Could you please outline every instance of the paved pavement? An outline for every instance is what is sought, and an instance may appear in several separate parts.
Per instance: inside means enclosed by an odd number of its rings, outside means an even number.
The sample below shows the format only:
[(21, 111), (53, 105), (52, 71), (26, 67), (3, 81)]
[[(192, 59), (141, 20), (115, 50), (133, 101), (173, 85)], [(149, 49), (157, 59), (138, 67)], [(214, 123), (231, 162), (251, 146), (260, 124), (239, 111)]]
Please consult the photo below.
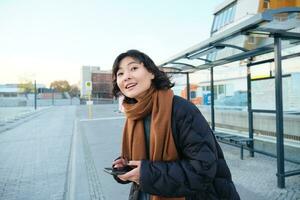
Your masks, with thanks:
[(73, 132), (73, 123), (75, 119), (75, 115), (76, 107), (69, 106), (46, 110), (37, 117), (25, 122), (14, 128), (0, 133), (0, 200), (36, 200), (49, 199), (58, 200), (64, 198), (66, 178), (68, 161), (69, 157), (71, 136)]
[[(117, 200), (127, 199), (130, 185), (123, 185), (116, 183), (110, 175), (103, 172), (103, 168), (111, 165), (112, 160), (119, 155), (124, 116), (117, 112), (117, 105), (98, 105), (89, 110), (87, 106), (54, 107), (46, 110), (38, 116), (11, 129), (0, 133), (0, 199), (8, 200), (13, 199), (32, 200), (49, 199), (92, 200), (96, 199)], [(221, 144), (235, 183), (242, 199), (248, 200), (273, 199), (284, 199), (293, 200), (300, 199), (300, 176), (286, 177), (286, 189), (278, 189), (276, 175), (276, 159), (257, 154), (253, 159), (245, 155), (244, 161), (239, 159), (239, 149), (227, 145)], [(300, 166), (286, 162), (286, 170), (300, 169)]]
[[(242, 199), (253, 200), (261, 200), (272, 199), (276, 200), (295, 199), (300, 200), (300, 175), (286, 178), (286, 189), (281, 189), (277, 188), (277, 179), (276, 174), (277, 168), (276, 159), (259, 154), (255, 154), (254, 158), (248, 156), (244, 157), (244, 161), (239, 159), (239, 148), (237, 148), (223, 144), (221, 144), (226, 159), (230, 169), (232, 173), (233, 181), (234, 181)], [(286, 161), (286, 170), (293, 170), (300, 169), (300, 165), (293, 164)]]

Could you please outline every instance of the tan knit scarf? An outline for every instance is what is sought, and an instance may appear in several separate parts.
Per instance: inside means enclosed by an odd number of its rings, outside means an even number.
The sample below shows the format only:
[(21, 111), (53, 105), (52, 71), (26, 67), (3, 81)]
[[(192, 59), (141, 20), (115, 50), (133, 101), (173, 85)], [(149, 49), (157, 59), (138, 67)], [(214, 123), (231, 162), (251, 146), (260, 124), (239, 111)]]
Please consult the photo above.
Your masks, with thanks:
[[(151, 113), (150, 140), (150, 144), (149, 159), (153, 161), (173, 161), (178, 159), (178, 155), (172, 134), (171, 121), (173, 94), (171, 89), (165, 90), (156, 90), (151, 88), (144, 93), (137, 103), (133, 104), (128, 104), (124, 102), (123, 104), (126, 116), (126, 120), (123, 133), (122, 154), (123, 157), (129, 160), (139, 160), (146, 159), (146, 149), (144, 127), (143, 118)], [(183, 200), (186, 198), (169, 198), (151, 195), (151, 200)]]

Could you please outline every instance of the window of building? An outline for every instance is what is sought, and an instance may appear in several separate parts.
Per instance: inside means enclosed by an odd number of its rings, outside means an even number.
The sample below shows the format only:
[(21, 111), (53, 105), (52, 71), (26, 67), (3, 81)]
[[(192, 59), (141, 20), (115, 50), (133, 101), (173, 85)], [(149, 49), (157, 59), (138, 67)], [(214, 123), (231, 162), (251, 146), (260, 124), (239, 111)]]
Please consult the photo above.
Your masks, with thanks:
[(223, 22), (224, 20), (224, 25), (228, 24), (230, 21), (229, 20), (230, 12), (229, 14), (229, 9), (225, 9), (227, 10), (224, 10), (224, 14), (223, 15), (224, 17)]
[(223, 9), (217, 13), (215, 14), (213, 26), (212, 32), (216, 32), (217, 31), (221, 28), (230, 23), (233, 22), (235, 14), (236, 4), (237, 3), (233, 3)]
[(221, 94), (225, 94), (225, 85), (219, 85), (218, 88), (218, 93)]
[(263, 3), (263, 8), (268, 9), (270, 5), (270, 0), (264, 0)]
[(256, 37), (255, 36), (251, 36), (251, 34), (248, 38), (248, 42), (247, 40), (248, 44), (252, 44), (255, 45), (256, 43)]
[(191, 99), (197, 98), (196, 97), (196, 91), (191, 91), (190, 94)]

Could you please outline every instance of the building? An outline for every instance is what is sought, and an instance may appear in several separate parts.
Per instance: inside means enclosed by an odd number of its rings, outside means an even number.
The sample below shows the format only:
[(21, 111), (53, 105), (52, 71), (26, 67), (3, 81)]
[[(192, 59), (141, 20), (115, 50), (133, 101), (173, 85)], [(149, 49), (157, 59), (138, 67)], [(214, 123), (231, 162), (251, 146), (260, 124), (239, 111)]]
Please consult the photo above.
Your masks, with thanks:
[(284, 7), (295, 7), (300, 6), (300, 0), (227, 0), (215, 7), (214, 14), (214, 19), (211, 30), (211, 35), (217, 34), (230, 28), (244, 21), (257, 14), (257, 13), (261, 13), (268, 9), (276, 9)]
[[(0, 97), (4, 98), (7, 97), (23, 97), (30, 93), (32, 93), (34, 88), (34, 85), (30, 86), (32, 91), (25, 92), (22, 86), (22, 84), (0, 84)], [(41, 89), (45, 88), (45, 85), (43, 84), (36, 84), (36, 87), (38, 94)]]
[[(190, 84), (190, 101), (197, 105), (199, 104), (203, 104), (203, 96), (197, 96), (197, 92), (199, 87), (198, 86), (197, 84)], [(187, 87), (185, 87), (183, 91), (182, 89), (180, 96), (187, 99)]]
[[(7, 107), (20, 106), (24, 106), (28, 105), (28, 101), (33, 98), (34, 94), (34, 85), (28, 87), (29, 91), (24, 91), (22, 84), (0, 84), (0, 107)], [(37, 84), (36, 86), (37, 92), (42, 88), (43, 88), (46, 86), (42, 84)]]
[(81, 71), (81, 81), (80, 87), (81, 85), (80, 91), (81, 95), (80, 93), (81, 98), (87, 98), (88, 94), (88, 90), (85, 83), (93, 81), (92, 80), (92, 74), (95, 73), (100, 72), (100, 67), (94, 66), (82, 66)]
[[(221, 35), (234, 26), (238, 26), (252, 17), (259, 13), (261, 13), (268, 9), (276, 9), (284, 7), (293, 7), (300, 6), (300, 1), (294, 0), (227, 0), (216, 6), (214, 13), (214, 18), (211, 30), (211, 37)], [(237, 93), (246, 92), (247, 88), (247, 68), (246, 70), (247, 60), (241, 60), (241, 61), (218, 66), (217, 70), (215, 70), (214, 77), (215, 84), (214, 87), (214, 98), (218, 104), (222, 104), (226, 98), (234, 96)], [(251, 50), (270, 44), (272, 41), (265, 35), (254, 34), (250, 35), (241, 35), (228, 40), (225, 42), (235, 48), (224, 48), (224, 46), (218, 46), (219, 50), (207, 54), (205, 60), (219, 60), (240, 52), (244, 50)], [(204, 101), (194, 101), (194, 98), (204, 98), (205, 95), (210, 92), (210, 70), (202, 70), (191, 74), (191, 80), (194, 85), (198, 85), (198, 89), (192, 89), (197, 91), (190, 95), (191, 97), (192, 102), (198, 102), (204, 104)], [(260, 68), (252, 68), (252, 79), (256, 80), (274, 75), (275, 68), (274, 63), (266, 63), (260, 65)], [(300, 110), (300, 103), (297, 103), (297, 99), (300, 98), (296, 88), (293, 88), (288, 91), (283, 92), (291, 94), (289, 95), (284, 94), (286, 104), (284, 106), (286, 110)], [(297, 74), (300, 72), (300, 69), (294, 60), (285, 61), (288, 66), (283, 69), (288, 76), (283, 80), (288, 84), (295, 81), (299, 82)], [(252, 62), (269, 58), (273, 55), (267, 54), (259, 57), (253, 57)], [(255, 101), (258, 107), (270, 107), (270, 105), (275, 106), (274, 104), (270, 104), (270, 101), (266, 101), (265, 104)], [(288, 16), (286, 15), (278, 15), (278, 21), (287, 20)], [(265, 99), (274, 98), (274, 94), (273, 96)], [(240, 104), (237, 100), (236, 106)], [(186, 87), (184, 87), (183, 91), (186, 91)], [(257, 98), (254, 93), (254, 98)], [(272, 86), (268, 89), (271, 90)]]
[(92, 95), (94, 98), (111, 99), (113, 98), (112, 89), (113, 88), (112, 83), (112, 73), (109, 71), (100, 71), (102, 72), (92, 73)]
[[(113, 99), (112, 90), (112, 75), (111, 71), (106, 71), (100, 70), (100, 67), (94, 66), (82, 66), (81, 73), (81, 98), (88, 98), (89, 95), (91, 95), (91, 98), (104, 99)], [(91, 87), (89, 88), (87, 87), (87, 83), (91, 83)], [(88, 90), (91, 89), (91, 91)]]
[(18, 86), (18, 84), (2, 84), (4, 85), (0, 85), (0, 97), (16, 97), (21, 96), (20, 89)]

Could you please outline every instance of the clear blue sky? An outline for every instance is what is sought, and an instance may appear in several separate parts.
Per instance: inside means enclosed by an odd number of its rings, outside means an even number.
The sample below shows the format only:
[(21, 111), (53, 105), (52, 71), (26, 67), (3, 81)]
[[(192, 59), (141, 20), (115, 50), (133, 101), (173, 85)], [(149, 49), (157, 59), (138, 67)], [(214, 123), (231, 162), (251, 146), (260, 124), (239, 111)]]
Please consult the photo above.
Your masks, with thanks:
[(38, 83), (49, 85), (53, 80), (68, 80), (71, 84), (78, 83), (80, 76), (80, 69), (82, 65), (100, 66), (104, 70), (110, 69), (114, 59), (119, 53), (135, 48), (145, 52), (157, 63), (166, 59), (208, 38), (213, 18), (213, 9), (223, 0), (166, 0), (162, 1), (152, 0), (139, 1), (137, 0), (125, 1), (83, 0), (0, 0), (0, 83), (17, 83), (25, 79), (36, 79)]

